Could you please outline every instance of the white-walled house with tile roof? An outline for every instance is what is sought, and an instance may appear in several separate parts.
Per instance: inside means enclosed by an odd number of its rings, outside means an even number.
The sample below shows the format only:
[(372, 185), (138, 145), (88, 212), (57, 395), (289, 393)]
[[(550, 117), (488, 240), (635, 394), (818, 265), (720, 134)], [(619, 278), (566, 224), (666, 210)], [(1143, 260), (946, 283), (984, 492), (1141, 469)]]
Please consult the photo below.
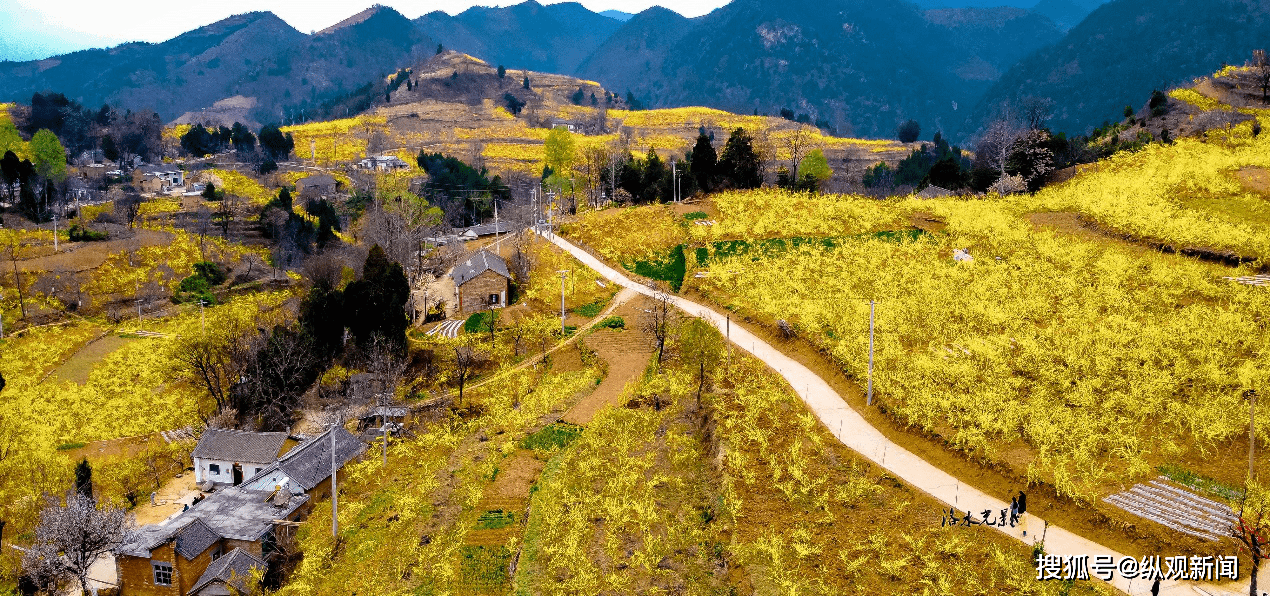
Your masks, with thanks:
[(255, 475), (279, 458), (287, 438), (287, 433), (277, 432), (263, 433), (209, 428), (204, 431), (192, 453), (196, 484), (208, 481), (221, 485), (236, 485)]

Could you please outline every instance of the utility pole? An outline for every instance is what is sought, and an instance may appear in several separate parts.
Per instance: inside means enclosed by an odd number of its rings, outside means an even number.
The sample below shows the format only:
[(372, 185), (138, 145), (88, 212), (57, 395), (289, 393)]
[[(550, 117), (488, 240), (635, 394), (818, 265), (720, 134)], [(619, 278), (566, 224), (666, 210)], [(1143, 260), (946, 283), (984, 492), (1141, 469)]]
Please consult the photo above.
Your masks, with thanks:
[(58, 213), (54, 212), (53, 217), (53, 228), (54, 244), (55, 252), (58, 252), (59, 248), (58, 247), (57, 222), (57, 214)]
[(338, 539), (337, 492), (336, 442), (335, 437), (335, 431), (339, 424), (337, 420), (330, 430), (331, 440), (331, 489), (332, 511), (332, 530), (333, 538)]
[(390, 431), (389, 428), (388, 423), (385, 416), (383, 427), (384, 434), (383, 449), (383, 465), (386, 469), (387, 459), (387, 452), (389, 436)]
[(1249, 481), (1253, 480), (1254, 467), (1255, 429), (1255, 409), (1257, 397), (1257, 390), (1246, 390), (1243, 395), (1245, 400), (1249, 402), (1250, 412), (1249, 441), (1248, 450), (1249, 470), (1248, 475)]
[(561, 323), (562, 337), (565, 332), (565, 320), (566, 316), (565, 305), (565, 279), (567, 275), (567, 270), (560, 270), (561, 284)]
[(726, 338), (730, 339), (730, 312), (725, 316), (727, 317), (726, 322)]
[(673, 202), (679, 202), (678, 191), (677, 162), (672, 160), (672, 190)]
[(873, 378), (872, 380), (874, 361), (874, 341), (875, 301), (871, 299), (870, 302), (869, 350), (868, 379), (866, 405), (871, 406), (873, 391)]
[(200, 299), (199, 302), (202, 333), (205, 337), (206, 333), (206, 327), (205, 312), (204, 308), (206, 304), (205, 300)]

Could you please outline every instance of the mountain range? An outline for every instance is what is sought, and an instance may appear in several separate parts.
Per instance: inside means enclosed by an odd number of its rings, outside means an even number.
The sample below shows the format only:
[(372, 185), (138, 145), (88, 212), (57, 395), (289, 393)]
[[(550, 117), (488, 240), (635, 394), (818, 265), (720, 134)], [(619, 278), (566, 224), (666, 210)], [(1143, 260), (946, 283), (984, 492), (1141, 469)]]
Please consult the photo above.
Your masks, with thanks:
[(1263, 0), (1115, 0), (1097, 8), (1060, 41), (1022, 59), (988, 90), (971, 120), (982, 120), (998, 105), (1024, 95), (1051, 99), (1056, 110), (1051, 124), (1057, 129), (1078, 132), (1107, 120), (1120, 120), (1125, 104), (1139, 109), (1153, 90), (1188, 84), (1196, 77), (1207, 75), (1227, 64), (1243, 64), (1256, 48), (1266, 48), (1270, 35), (1270, 2)]
[(377, 5), (316, 34), (303, 34), (267, 11), (237, 15), (158, 44), (128, 43), (108, 49), (86, 50), (37, 61), (0, 63), (0, 101), (27, 101), (33, 92), (58, 91), (89, 106), (107, 102), (118, 108), (154, 108), (166, 122), (204, 109), (225, 98), (242, 98), (257, 122), (276, 122), (331, 114), (333, 105), (352, 112), (367, 106), (347, 98), (383, 92), (389, 73), (427, 59), (441, 47), (465, 52), (494, 65), (580, 76), (653, 107), (705, 105), (743, 113), (792, 113), (842, 134), (888, 138), (904, 119), (917, 119), (929, 135), (938, 129), (956, 139), (971, 136), (1001, 103), (1032, 95), (1055, 100), (1055, 128), (1076, 133), (1117, 115), (1125, 103), (1140, 103), (1151, 90), (1207, 74), (1225, 62), (1241, 61), (1267, 32), (1263, 0), (1071, 0), (1042, 0), (1031, 6), (982, 7), (974, 0), (789, 0), (778, 4), (760, 0), (736, 0), (706, 15), (691, 19), (657, 6), (636, 14), (593, 12), (574, 2), (545, 5), (530, 0), (503, 8), (474, 7), (456, 15), (433, 11), (411, 21), (393, 9)]

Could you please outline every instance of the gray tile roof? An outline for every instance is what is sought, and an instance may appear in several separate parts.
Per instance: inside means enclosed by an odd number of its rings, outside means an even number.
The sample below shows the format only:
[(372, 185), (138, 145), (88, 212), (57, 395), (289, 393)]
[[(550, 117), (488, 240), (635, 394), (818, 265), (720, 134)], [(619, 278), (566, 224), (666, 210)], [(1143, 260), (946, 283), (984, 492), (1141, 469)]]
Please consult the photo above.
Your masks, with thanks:
[(478, 237), (481, 237), (490, 235), (508, 233), (515, 231), (518, 227), (508, 222), (499, 222), (495, 223), (480, 224), (463, 229), (456, 230), (456, 233), (461, 234), (469, 232)]
[(220, 536), (206, 523), (201, 519), (195, 518), (176, 533), (175, 549), (177, 553), (189, 560), (193, 559), (204, 552), (211, 546), (220, 540)]
[(150, 557), (150, 551), (167, 542), (171, 537), (176, 528), (168, 525), (157, 524), (140, 527), (130, 541), (122, 545), (116, 552), (122, 554), (139, 557)]
[(253, 541), (257, 540), (272, 528), (274, 519), (283, 519), (308, 500), (307, 495), (291, 495), (287, 500), (271, 499), (273, 491), (244, 490), (240, 486), (217, 491), (195, 505), (182, 515), (201, 518), (221, 536), (227, 539)]
[(266, 464), (276, 460), (287, 437), (286, 433), (277, 432), (263, 433), (215, 429), (205, 429), (192, 454), (194, 458), (250, 463)]
[(198, 522), (219, 538), (255, 542), (273, 527), (273, 520), (284, 519), (291, 515), (309, 499), (305, 494), (292, 494), (282, 498), (271, 498), (273, 491), (245, 490), (241, 487), (230, 487), (215, 492), (168, 522), (143, 526), (131, 540), (115, 552), (136, 557), (149, 557), (152, 550), (174, 538), (178, 541), (176, 549), (189, 559), (202, 553), (206, 546), (191, 556), (186, 554), (197, 549), (199, 543), (210, 539), (202, 527), (193, 525)]
[[(330, 477), (331, 459), (331, 432), (335, 433), (337, 467), (341, 467), (361, 454), (367, 448), (363, 442), (340, 426), (337, 426), (293, 448), (276, 462), (244, 482), (241, 486), (248, 489), (272, 491), (277, 482), (287, 482), (293, 490), (297, 488), (308, 491)], [(275, 480), (284, 475), (287, 480)]]
[(247, 584), (253, 569), (265, 569), (265, 563), (250, 553), (239, 548), (235, 548), (210, 564), (191, 589), (190, 594), (195, 595), (214, 582), (222, 582), (230, 585), (239, 593), (245, 593), (249, 590)]
[(457, 287), (488, 270), (492, 271), (506, 278), (510, 279), (506, 263), (502, 258), (487, 251), (481, 250), (456, 266), (451, 275)]

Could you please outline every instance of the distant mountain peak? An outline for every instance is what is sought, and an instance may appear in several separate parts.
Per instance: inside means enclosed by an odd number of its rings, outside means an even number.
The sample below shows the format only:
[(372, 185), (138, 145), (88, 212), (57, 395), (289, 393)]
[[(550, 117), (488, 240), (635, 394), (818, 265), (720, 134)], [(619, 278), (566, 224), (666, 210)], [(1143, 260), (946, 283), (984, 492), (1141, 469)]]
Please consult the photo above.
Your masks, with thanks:
[[(629, 21), (634, 15), (626, 12), (611, 9), (602, 11), (598, 14), (623, 22)], [(655, 6), (651, 8), (660, 8)]]
[(360, 24), (376, 16), (383, 14), (392, 15), (407, 21), (407, 19), (393, 8), (379, 4), (375, 4), (368, 8), (333, 25), (316, 33), (316, 35), (324, 35), (333, 33), (340, 30)]

